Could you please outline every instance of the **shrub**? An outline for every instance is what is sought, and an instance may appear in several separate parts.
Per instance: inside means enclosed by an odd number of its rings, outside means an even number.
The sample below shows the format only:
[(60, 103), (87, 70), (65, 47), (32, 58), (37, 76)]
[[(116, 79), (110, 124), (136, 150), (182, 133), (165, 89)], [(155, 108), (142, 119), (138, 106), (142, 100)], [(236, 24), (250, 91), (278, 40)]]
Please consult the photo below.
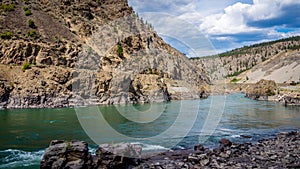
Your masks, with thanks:
[(24, 72), (26, 71), (24, 70), (31, 69), (31, 64), (29, 62), (25, 62), (22, 66), (21, 70)]
[(2, 39), (11, 39), (12, 35), (12, 33), (8, 31), (9, 32), (2, 33), (0, 36)]
[(11, 11), (14, 10), (15, 6), (15, 4), (9, 4), (11, 5), (4, 4), (3, 3), (0, 7), (1, 8), (3, 12)]
[(117, 53), (119, 57), (123, 57), (123, 50), (122, 46), (120, 42), (118, 42), (117, 47)]
[(23, 8), (24, 12), (25, 11), (29, 10), (29, 8), (25, 6)]
[(31, 19), (27, 21), (29, 22), (28, 23), (29, 27), (34, 29), (35, 27), (36, 29), (35, 22)]
[(29, 37), (31, 37), (36, 38), (38, 35), (36, 31), (34, 30), (30, 31), (29, 31), (26, 36)]
[(242, 79), (237, 79), (235, 78), (231, 80), (232, 83), (236, 83)]
[(23, 11), (24, 10), (26, 16), (28, 16), (32, 14), (31, 10), (27, 7), (23, 7)]

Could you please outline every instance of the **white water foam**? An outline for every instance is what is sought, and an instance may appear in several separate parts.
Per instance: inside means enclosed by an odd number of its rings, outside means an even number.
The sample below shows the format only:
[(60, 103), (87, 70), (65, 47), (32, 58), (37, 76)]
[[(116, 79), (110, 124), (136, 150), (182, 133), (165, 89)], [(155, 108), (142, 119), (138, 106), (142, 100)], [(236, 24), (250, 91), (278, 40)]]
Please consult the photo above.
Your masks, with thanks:
[(141, 145), (142, 147), (142, 151), (154, 151), (165, 150), (169, 150), (169, 149), (160, 145), (155, 145), (143, 143), (137, 142), (133, 143), (130, 144), (134, 144)]
[(21, 167), (25, 167), (35, 165), (39, 165), (45, 150), (42, 150), (34, 152), (28, 152), (20, 150), (8, 149), (9, 150), (0, 151), (0, 154), (8, 154), (5, 157), (0, 159), (0, 168), (10, 168)]

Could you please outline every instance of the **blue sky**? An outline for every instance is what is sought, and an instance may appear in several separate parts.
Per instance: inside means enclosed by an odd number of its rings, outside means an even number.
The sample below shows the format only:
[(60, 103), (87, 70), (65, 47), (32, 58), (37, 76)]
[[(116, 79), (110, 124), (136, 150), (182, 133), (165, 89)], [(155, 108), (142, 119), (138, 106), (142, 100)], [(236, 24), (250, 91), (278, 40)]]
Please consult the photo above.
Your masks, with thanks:
[(164, 38), (169, 43), (190, 57), (210, 55), (233, 49), (239, 47), (256, 43), (278, 39), (300, 34), (300, 0), (163, 0), (129, 0), (129, 5), (133, 7), (138, 14), (153, 25), (158, 34)]

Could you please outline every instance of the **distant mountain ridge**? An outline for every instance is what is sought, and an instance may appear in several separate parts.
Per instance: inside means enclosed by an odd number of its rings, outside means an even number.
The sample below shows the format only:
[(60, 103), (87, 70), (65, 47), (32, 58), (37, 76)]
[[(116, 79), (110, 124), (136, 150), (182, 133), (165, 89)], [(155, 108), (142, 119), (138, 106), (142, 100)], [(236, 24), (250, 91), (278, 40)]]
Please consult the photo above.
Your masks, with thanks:
[(279, 83), (290, 82), (295, 81), (299, 81), (300, 63), (300, 36), (294, 36), (287, 38), (281, 39), (274, 41), (266, 42), (249, 46), (247, 46), (216, 55), (198, 58), (191, 58), (191, 61), (195, 63), (196, 65), (200, 65), (206, 70), (208, 75), (214, 80), (219, 80), (224, 78), (231, 79), (235, 79), (238, 81), (248, 83), (253, 83), (258, 81), (261, 79), (265, 79), (274, 80)]

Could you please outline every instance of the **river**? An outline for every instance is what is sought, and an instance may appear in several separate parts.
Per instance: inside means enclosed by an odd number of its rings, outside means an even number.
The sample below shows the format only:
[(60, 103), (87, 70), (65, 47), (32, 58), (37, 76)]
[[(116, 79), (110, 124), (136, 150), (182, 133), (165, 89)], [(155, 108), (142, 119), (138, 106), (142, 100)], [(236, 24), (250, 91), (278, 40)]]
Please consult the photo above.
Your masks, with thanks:
[[(43, 154), (50, 141), (55, 139), (60, 140), (83, 140), (88, 142), (92, 153), (95, 149), (97, 144), (103, 143), (132, 142), (142, 145), (144, 151), (162, 151), (170, 149), (177, 149), (190, 148), (195, 144), (200, 143), (210, 147), (216, 146), (221, 138), (227, 138), (236, 142), (254, 142), (262, 138), (266, 138), (274, 136), (278, 132), (288, 131), (300, 129), (300, 107), (294, 106), (286, 107), (277, 103), (261, 101), (255, 101), (244, 97), (244, 94), (233, 94), (225, 96), (212, 96), (207, 99), (199, 100), (174, 101), (166, 103), (147, 104), (98, 106), (71, 108), (43, 109), (22, 109), (0, 110), (0, 168), (39, 168), (39, 164)], [(240, 136), (242, 135), (251, 136), (251, 138), (245, 138)]]

